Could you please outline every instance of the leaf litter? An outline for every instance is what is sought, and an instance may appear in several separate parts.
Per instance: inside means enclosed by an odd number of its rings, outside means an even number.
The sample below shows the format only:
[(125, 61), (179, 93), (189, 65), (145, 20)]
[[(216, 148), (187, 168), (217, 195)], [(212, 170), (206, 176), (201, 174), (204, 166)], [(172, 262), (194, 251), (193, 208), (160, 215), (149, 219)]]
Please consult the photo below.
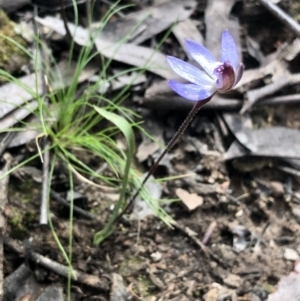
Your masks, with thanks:
[[(154, 196), (172, 198), (178, 195), (191, 211), (178, 202), (167, 208), (179, 226), (170, 230), (153, 216), (140, 216), (140, 228), (125, 218), (117, 228), (115, 234), (99, 248), (93, 246), (91, 229), (100, 228), (95, 220), (86, 221), (76, 216), (73, 248), (74, 268), (88, 275), (112, 281), (104, 286), (110, 290), (110, 297), (100, 284), (96, 294), (87, 290), (82, 278), (74, 284), (74, 300), (90, 300), (98, 297), (102, 300), (127, 299), (128, 294), (144, 300), (210, 300), (298, 300), (298, 265), (297, 261), (300, 229), (297, 211), (299, 204), (299, 179), (295, 172), (299, 171), (299, 116), (298, 99), (299, 79), (298, 72), (299, 52), (298, 39), (257, 1), (242, 2), (230, 1), (222, 6), (217, 0), (210, 0), (203, 3), (189, 2), (186, 9), (181, 1), (164, 1), (155, 7), (141, 5), (136, 11), (128, 9), (124, 17), (111, 18), (107, 30), (97, 37), (96, 47), (105, 56), (119, 62), (138, 67), (146, 65), (147, 72), (136, 84), (138, 88), (129, 98), (128, 105), (137, 108), (141, 104), (154, 114), (143, 114), (146, 123), (150, 120), (158, 129), (157, 136), (160, 146), (142, 137), (136, 157), (143, 172), (180, 123), (184, 113), (192, 104), (173, 94), (168, 87), (165, 79), (175, 78), (165, 62), (165, 54), (185, 56), (185, 51), (177, 44), (184, 45), (184, 38), (195, 39), (211, 49), (218, 57), (220, 33), (227, 27), (237, 40), (247, 68), (241, 81), (231, 95), (219, 95), (200, 112), (183, 138), (166, 158), (159, 171), (162, 176), (180, 176), (153, 189)], [(38, 214), (40, 188), (29, 175), (21, 180), (12, 176), (8, 187), (9, 205), (3, 211), (8, 221), (7, 234), (16, 240), (33, 237), (30, 247), (55, 262), (63, 263), (50, 232), (39, 229), (37, 218), (28, 216), (29, 212)], [(10, 114), (20, 110), (17, 121), (29, 113), (23, 105), (33, 100), (25, 92), (24, 97), (9, 98), (9, 108), (6, 101), (0, 103), (2, 125), (13, 126), (15, 121)], [(89, 196), (85, 203), (75, 204), (88, 210), (96, 210), (103, 225), (110, 213), (109, 206), (100, 206), (109, 195), (87, 187), (85, 193)], [(11, 275), (24, 260), (24, 253), (18, 252), (16, 246), (7, 242), (5, 247), (14, 251), (4, 252), (5, 260), (4, 275)], [(51, 282), (59, 292), (66, 279), (56, 275), (56, 269), (50, 274), (38, 264), (33, 268), (39, 276), (38, 282), (44, 284)], [(57, 203), (51, 209), (58, 234), (67, 240), (66, 213)], [(48, 15), (36, 19), (43, 25), (59, 33), (62, 39), (66, 32), (61, 19)], [(177, 21), (181, 21), (172, 28), (175, 37), (170, 36), (149, 63), (153, 48), (159, 35)], [(75, 36), (75, 42), (84, 46), (90, 33), (82, 24)], [(23, 134), (16, 134), (10, 146), (16, 146), (31, 140), (38, 133), (32, 132), (27, 140)], [(277, 3), (294, 18), (298, 15), (286, 0)], [(207, 254), (192, 237), (201, 240), (209, 235)], [(256, 20), (266, 20), (275, 26), (281, 26), (277, 33), (271, 25), (261, 28)], [(125, 44), (115, 46), (112, 42), (128, 35), (130, 39)], [(18, 212), (26, 212), (19, 223), (15, 223)], [(28, 145), (20, 149), (21, 155), (31, 151)], [(28, 284), (34, 289), (37, 285), (36, 280)], [(135, 22), (141, 22), (131, 34)], [(70, 20), (69, 27), (72, 34), (74, 27)], [(294, 174), (288, 172), (288, 166), (292, 166)], [(218, 145), (220, 138), (225, 152)], [(19, 90), (16, 95), (23, 95), (24, 90)], [(28, 186), (31, 185), (31, 193), (28, 198)], [(62, 179), (60, 168), (55, 170)], [(294, 97), (293, 103), (284, 101)], [(83, 82), (92, 77), (90, 72)], [(92, 73), (97, 77), (98, 67)], [(116, 83), (115, 90), (123, 86)], [(131, 82), (129, 76), (123, 83)], [(212, 222), (217, 223), (210, 230)], [(135, 237), (140, 233), (138, 243)], [(21, 228), (22, 222), (28, 226)], [(173, 12), (162, 18), (167, 12)], [(7, 91), (1, 100), (7, 97)]]

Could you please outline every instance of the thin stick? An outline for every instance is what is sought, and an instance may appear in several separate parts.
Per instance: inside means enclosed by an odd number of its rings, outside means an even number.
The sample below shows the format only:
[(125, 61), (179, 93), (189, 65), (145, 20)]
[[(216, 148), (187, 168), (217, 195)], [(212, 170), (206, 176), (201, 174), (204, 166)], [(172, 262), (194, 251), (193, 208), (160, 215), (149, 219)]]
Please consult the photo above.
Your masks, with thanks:
[[(49, 142), (46, 138), (43, 142), (43, 146), (44, 154), (41, 154), (41, 161), (43, 164), (42, 187), (42, 192), (40, 212), (40, 225), (46, 225), (48, 222), (47, 216), (48, 204), (48, 198), (49, 194), (48, 189), (48, 183), (49, 177), (48, 173), (50, 157), (50, 153), (48, 149)], [(36, 47), (38, 51), (38, 66), (34, 66), (39, 69), (37, 70), (43, 69), (43, 62), (49, 61), (49, 57), (43, 47), (39, 47), (39, 46), (36, 40)], [(47, 76), (42, 76), (42, 72), (41, 74), (42, 88), (43, 94), (48, 93), (50, 89), (47, 80)], [(33, 23), (35, 34), (38, 38), (39, 34), (36, 22), (36, 18), (38, 14), (38, 9), (36, 5), (34, 7), (34, 14)], [(39, 151), (40, 151), (38, 142), (37, 147)], [(48, 103), (47, 97), (44, 101)], [(36, 142), (39, 137), (39, 135), (36, 139)]]
[(294, 19), (283, 11), (280, 7), (273, 3), (269, 0), (259, 0), (261, 4), (262, 4), (274, 15), (279, 19), (293, 31), (299, 38), (300, 36), (300, 26), (295, 19)]
[(195, 232), (188, 227), (185, 226), (180, 224), (181, 223), (176, 222), (174, 225), (175, 228), (179, 230), (183, 233), (187, 235), (195, 244), (199, 246), (205, 256), (208, 257), (210, 256), (211, 258), (224, 268), (227, 269), (228, 269), (229, 266), (228, 263), (215, 254), (214, 254), (212, 250), (211, 250), (203, 243), (196, 237)]
[(213, 232), (217, 226), (217, 222), (216, 221), (212, 221), (206, 231), (202, 240), (202, 242), (205, 246), (207, 244), (210, 239)]
[(50, 142), (47, 140), (44, 141), (44, 146), (43, 163), (42, 185), (42, 195), (40, 211), (40, 225), (44, 225), (48, 224), (48, 209), (49, 189), (48, 191), (49, 183), (49, 174), (50, 156), (50, 152), (48, 148), (49, 148)]
[[(75, 205), (73, 205), (73, 211), (79, 214), (83, 217), (89, 220), (94, 220), (98, 217), (97, 216), (91, 213), (86, 211)], [(51, 189), (50, 192), (51, 197), (60, 204), (64, 206), (65, 207), (70, 208), (70, 202), (67, 201), (58, 194), (58, 193)]]
[[(4, 300), (4, 275), (3, 270), (4, 264), (3, 266), (4, 261), (3, 240), (3, 235), (5, 231), (6, 221), (5, 217), (3, 213), (7, 204), (8, 185), (9, 181), (9, 175), (5, 175), (7, 176), (3, 178), (0, 182), (0, 301)], [(0, 176), (7, 174), (11, 166), (12, 161), (12, 157), (7, 153), (6, 152), (3, 156), (4, 160), (5, 160), (5, 164), (2, 170), (0, 170)]]
[(72, 39), (72, 36), (69, 29), (68, 25), (68, 21), (63, 0), (60, 0), (60, 11), (63, 21), (66, 32), (67, 39), (70, 40)]
[(134, 194), (130, 199), (127, 204), (119, 215), (115, 220), (113, 223), (116, 223), (123, 215), (133, 203), (136, 197), (138, 196), (147, 180), (152, 176), (158, 167), (160, 162), (166, 154), (166, 153), (170, 151), (178, 140), (182, 135), (199, 110), (203, 105), (210, 101), (214, 94), (207, 98), (207, 99), (196, 102), (192, 109), (186, 118), (183, 122), (179, 129), (170, 141), (162, 153), (156, 161), (149, 170), (146, 176), (140, 186)]
[[(69, 267), (63, 265), (37, 253), (32, 251), (30, 251), (30, 257), (33, 261), (46, 268), (64, 277), (68, 277), (69, 271)], [(109, 290), (109, 286), (107, 282), (107, 281), (100, 279), (98, 276), (92, 275), (87, 274), (73, 269), (74, 275), (72, 275), (72, 279), (78, 282), (97, 289), (98, 290), (108, 291)]]

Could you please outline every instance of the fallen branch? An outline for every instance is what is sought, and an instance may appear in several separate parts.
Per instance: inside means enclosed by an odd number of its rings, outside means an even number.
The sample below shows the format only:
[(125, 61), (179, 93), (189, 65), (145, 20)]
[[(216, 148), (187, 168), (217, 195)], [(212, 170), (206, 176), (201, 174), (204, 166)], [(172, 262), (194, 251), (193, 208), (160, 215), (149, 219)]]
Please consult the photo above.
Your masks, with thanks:
[[(110, 287), (108, 279), (111, 277), (108, 274), (104, 279), (100, 279), (99, 277), (81, 272), (77, 270), (73, 269), (71, 274), (73, 280), (83, 284), (94, 288), (103, 291), (109, 291)], [(52, 260), (42, 255), (31, 250), (28, 251), (29, 258), (37, 264), (46, 268), (59, 275), (67, 278), (70, 272), (70, 268)], [(4, 243), (7, 247), (16, 252), (20, 255), (24, 256), (26, 251), (24, 247), (16, 241), (8, 237), (4, 237)]]

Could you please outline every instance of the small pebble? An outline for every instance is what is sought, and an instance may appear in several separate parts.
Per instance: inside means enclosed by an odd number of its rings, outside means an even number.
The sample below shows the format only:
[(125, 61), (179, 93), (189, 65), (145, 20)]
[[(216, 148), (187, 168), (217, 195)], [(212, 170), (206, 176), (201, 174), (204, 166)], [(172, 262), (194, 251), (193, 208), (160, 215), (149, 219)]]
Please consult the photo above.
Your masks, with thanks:
[(224, 283), (225, 284), (229, 287), (233, 288), (237, 288), (241, 286), (243, 282), (243, 280), (240, 276), (232, 274), (229, 274), (227, 278), (223, 279)]
[(159, 252), (155, 252), (150, 255), (150, 256), (154, 262), (157, 262), (161, 260), (162, 258), (162, 254)]
[(234, 215), (237, 217), (239, 217), (243, 216), (244, 212), (242, 208), (241, 210), (237, 211), (238, 212)]
[(158, 234), (155, 234), (154, 241), (159, 244), (162, 243), (163, 243), (164, 240), (162, 236)]
[(269, 183), (270, 191), (271, 189), (272, 193), (275, 197), (277, 197), (281, 196), (285, 193), (284, 186), (281, 182), (273, 181)]
[(284, 254), (284, 258), (288, 260), (295, 261), (299, 258), (299, 256), (296, 250), (290, 248), (286, 248)]

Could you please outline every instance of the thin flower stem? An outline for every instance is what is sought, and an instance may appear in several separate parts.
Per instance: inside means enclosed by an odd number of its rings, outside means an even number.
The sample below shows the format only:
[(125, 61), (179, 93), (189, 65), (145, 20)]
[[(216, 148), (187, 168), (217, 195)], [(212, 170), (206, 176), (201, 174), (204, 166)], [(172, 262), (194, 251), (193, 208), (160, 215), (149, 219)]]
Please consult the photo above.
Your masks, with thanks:
[(160, 162), (163, 158), (173, 147), (182, 135), (197, 113), (201, 107), (205, 104), (210, 101), (213, 96), (212, 94), (211, 96), (204, 100), (203, 100), (196, 102), (192, 109), (186, 118), (181, 125), (179, 129), (170, 141), (162, 153), (149, 170), (146, 176), (140, 186), (134, 194), (127, 203), (127, 204), (122, 211), (115, 220), (114, 224), (115, 223), (121, 218), (130, 207), (133, 203), (135, 199), (138, 195), (147, 181), (154, 173), (158, 167)]

